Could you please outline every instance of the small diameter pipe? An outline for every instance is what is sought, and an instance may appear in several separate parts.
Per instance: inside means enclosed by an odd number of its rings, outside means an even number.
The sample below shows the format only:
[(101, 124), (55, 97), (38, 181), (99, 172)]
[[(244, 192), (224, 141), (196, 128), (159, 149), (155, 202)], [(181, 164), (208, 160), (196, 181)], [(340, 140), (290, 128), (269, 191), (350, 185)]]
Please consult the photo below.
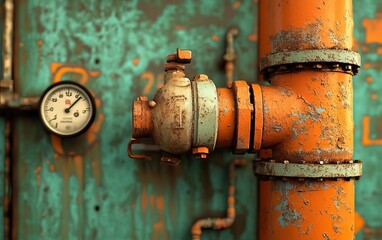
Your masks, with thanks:
[(223, 58), (225, 62), (226, 82), (227, 88), (231, 88), (233, 80), (233, 76), (235, 67), (236, 54), (233, 45), (234, 38), (238, 36), (239, 32), (239, 29), (235, 27), (231, 27), (227, 32), (226, 37), (226, 43), (227, 45), (226, 52)]
[(236, 175), (235, 172), (235, 168), (244, 166), (248, 162), (244, 157), (240, 159), (235, 159), (231, 161), (229, 168), (229, 184), (227, 202), (228, 206), (227, 211), (227, 218), (205, 218), (197, 220), (192, 226), (191, 231), (192, 236), (192, 240), (200, 240), (201, 238), (203, 228), (207, 228), (211, 229), (218, 230), (224, 229), (230, 227), (234, 223), (235, 217), (235, 179)]

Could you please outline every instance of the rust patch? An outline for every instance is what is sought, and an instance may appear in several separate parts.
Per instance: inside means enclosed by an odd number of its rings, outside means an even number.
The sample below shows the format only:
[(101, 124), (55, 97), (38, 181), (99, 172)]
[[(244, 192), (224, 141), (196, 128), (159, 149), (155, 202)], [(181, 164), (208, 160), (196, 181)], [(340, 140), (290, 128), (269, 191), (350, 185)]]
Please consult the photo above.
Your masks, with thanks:
[(251, 34), (248, 36), (248, 41), (255, 42), (259, 41), (258, 40), (258, 35), (255, 33)]
[(321, 20), (317, 19), (315, 23), (311, 23), (307, 24), (305, 28), (298, 28), (287, 30), (281, 31), (274, 35), (270, 35), (272, 53), (286, 51), (296, 51), (302, 49), (321, 49), (325, 47), (322, 45), (321, 38), (319, 32), (323, 25)]

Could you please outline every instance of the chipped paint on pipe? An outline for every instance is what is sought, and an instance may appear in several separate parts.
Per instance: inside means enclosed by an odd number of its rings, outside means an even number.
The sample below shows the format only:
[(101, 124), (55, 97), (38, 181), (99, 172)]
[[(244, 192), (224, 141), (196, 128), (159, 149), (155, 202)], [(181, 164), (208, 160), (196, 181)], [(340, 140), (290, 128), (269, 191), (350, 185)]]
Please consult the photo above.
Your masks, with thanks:
[[(264, 107), (267, 111), (264, 117), (264, 132), (263, 139), (265, 147), (273, 146), (273, 158), (277, 161), (281, 161), (285, 160), (294, 161), (303, 160), (309, 162), (316, 162), (320, 161), (329, 162), (343, 161), (352, 159), (353, 149), (353, 141), (352, 128), (353, 124), (352, 115), (352, 94), (351, 75), (337, 72), (302, 71), (297, 73), (283, 74), (277, 75), (271, 78), (271, 87), (273, 94), (264, 94)], [(279, 104), (282, 99), (289, 104)], [(278, 91), (274, 91), (274, 85)], [(276, 147), (275, 141), (279, 141)]]
[[(305, 49), (329, 49), (333, 48), (340, 49), (351, 49), (353, 40), (352, 36), (353, 30), (352, 1), (326, 1), (328, 0), (298, 1), (270, 0), (267, 10), (269, 11), (270, 20), (269, 29), (269, 34), (272, 53)], [(297, 9), (299, 14), (295, 14)]]
[(353, 182), (344, 180), (319, 182), (315, 181), (307, 181), (303, 182), (296, 180), (290, 180), (286, 181), (278, 180), (272, 181), (262, 181), (260, 188), (260, 202), (259, 209), (261, 218), (259, 222), (259, 239), (263, 240), (272, 239), (353, 239), (354, 235), (354, 189)]
[[(353, 160), (352, 79), (351, 74), (331, 71), (317, 71), (317, 69), (304, 69), (300, 71), (292, 71), (270, 76), (271, 87), (262, 87), (264, 99), (264, 124), (263, 147), (272, 147), (273, 158), (277, 163), (286, 160), (295, 163), (341, 162)], [(342, 179), (337, 181), (302, 181), (287, 179), (274, 179), (270, 181), (260, 179), (259, 184), (260, 193), (259, 204), (259, 240), (276, 239), (313, 239), (354, 239), (354, 180), (346, 181)], [(260, 3), (260, 14), (272, 16), (269, 20), (270, 53), (316, 49), (334, 48), (347, 50), (351, 49), (353, 27), (351, 1), (311, 1), (307, 2), (268, 0), (268, 4)], [(268, 40), (260, 41), (260, 49), (267, 48)], [(260, 39), (267, 39), (266, 33), (260, 32)], [(300, 8), (299, 15), (290, 13)], [(264, 50), (261, 54), (269, 54)], [(285, 101), (289, 104), (279, 104)], [(269, 94), (270, 90), (276, 93)]]

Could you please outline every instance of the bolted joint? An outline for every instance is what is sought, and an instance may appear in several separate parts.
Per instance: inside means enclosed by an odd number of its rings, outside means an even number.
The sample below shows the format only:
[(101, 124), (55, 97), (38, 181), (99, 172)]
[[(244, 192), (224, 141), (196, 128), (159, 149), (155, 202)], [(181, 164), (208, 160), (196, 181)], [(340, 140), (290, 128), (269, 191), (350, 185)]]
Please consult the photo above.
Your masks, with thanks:
[(358, 160), (353, 161), (346, 163), (335, 163), (325, 164), (321, 161), (317, 163), (292, 163), (286, 159), (282, 162), (256, 160), (258, 161), (254, 161), (253, 166), (255, 175), (262, 176), (266, 176), (284, 179), (286, 178), (309, 179), (315, 179), (319, 181), (323, 181), (325, 179), (333, 179), (335, 180), (339, 178), (349, 179), (352, 178), (359, 178), (362, 174), (362, 161)]
[(235, 99), (236, 116), (235, 119), (236, 124), (235, 127), (235, 135), (233, 149), (234, 154), (243, 154), (247, 152), (250, 148), (251, 131), (253, 107), (251, 103), (250, 90), (248, 85), (246, 81), (234, 81), (232, 88), (234, 93)]
[(179, 48), (177, 48), (177, 50), (176, 54), (171, 54), (166, 57), (166, 60), (169, 64), (169, 62), (184, 63), (186, 64), (191, 63), (192, 57), (192, 52), (189, 50), (183, 50)]
[(191, 63), (192, 57), (192, 52), (188, 50), (183, 50), (178, 48), (176, 54), (171, 54), (166, 57), (166, 60), (167, 64), (165, 64), (164, 69), (166, 71), (173, 70), (177, 70), (184, 71), (185, 69), (185, 65), (183, 64), (187, 64)]

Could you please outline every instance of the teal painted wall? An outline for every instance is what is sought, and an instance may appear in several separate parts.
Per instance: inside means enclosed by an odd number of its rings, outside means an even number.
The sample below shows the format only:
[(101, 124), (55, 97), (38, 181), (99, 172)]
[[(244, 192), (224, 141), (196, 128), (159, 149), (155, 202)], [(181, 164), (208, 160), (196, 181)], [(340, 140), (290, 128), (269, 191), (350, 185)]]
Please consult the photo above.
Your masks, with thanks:
[[(145, 162), (127, 158), (126, 146), (131, 134), (131, 102), (139, 95), (153, 96), (155, 91), (163, 82), (163, 67), (165, 56), (179, 47), (193, 50), (193, 63), (186, 68), (189, 78), (198, 73), (206, 73), (220, 86), (224, 85), (225, 77), (221, 62), (225, 49), (225, 31), (232, 25), (238, 26), (241, 32), (234, 45), (238, 55), (235, 75), (237, 79), (255, 80), (257, 75), (257, 25), (258, 1), (181, 1), (161, 0), (151, 1), (53, 0), (49, 1), (19, 0), (16, 5), (15, 48), (15, 77), (21, 97), (37, 96), (53, 82), (69, 78), (82, 83), (93, 92), (97, 100), (98, 110), (95, 122), (87, 134), (71, 139), (62, 140), (47, 133), (43, 128), (36, 113), (14, 117), (14, 150), (13, 168), (14, 192), (13, 233), (20, 239), (189, 239), (189, 230), (194, 220), (208, 216), (217, 217), (225, 215), (228, 180), (227, 169), (231, 156), (228, 151), (215, 152), (209, 160), (195, 160), (190, 156), (184, 156), (182, 165), (177, 168), (161, 165), (157, 161)], [(378, 233), (382, 227), (382, 192), (381, 188), (382, 176), (379, 170), (379, 161), (382, 156), (382, 117), (381, 112), (382, 87), (382, 0), (354, 0), (354, 23), (355, 49), (361, 53), (363, 64), (360, 72), (354, 79), (355, 158), (364, 160), (364, 176), (356, 185), (356, 209), (366, 223), (356, 239), (382, 239)], [(239, 171), (237, 179), (237, 218), (233, 227), (223, 231), (205, 231), (202, 239), (256, 239), (257, 183), (249, 165)], [(0, 152), (4, 152), (5, 118), (0, 114)], [(379, 37), (372, 33), (373, 29), (380, 33)], [(4, 155), (0, 154), (0, 160), (4, 163)]]
[[(354, 112), (355, 134), (355, 146), (354, 159), (363, 159), (363, 175), (360, 181), (356, 182), (356, 209), (366, 222), (365, 226), (356, 239), (382, 239), (382, 191), (381, 187), (382, 183), (382, 172), (380, 167), (382, 156), (382, 48), (382, 0), (370, 0), (362, 1), (354, 0), (354, 27), (355, 49), (360, 52), (362, 59), (362, 67), (360, 73), (355, 77), (353, 82), (354, 90)], [(367, 134), (369, 130), (371, 134)]]
[[(236, 77), (251, 80), (256, 78), (257, 54), (257, 2), (244, 1), (239, 4), (232, 1), (105, 1), (97, 0), (45, 1), (23, 0), (17, 2), (16, 15), (16, 76), (18, 90), (22, 97), (37, 96), (53, 82), (68, 79), (81, 82), (94, 93), (98, 108), (94, 124), (87, 134), (73, 139), (61, 139), (52, 136), (44, 130), (36, 114), (15, 118), (14, 159), (14, 231), (20, 239), (188, 239), (192, 222), (201, 217), (224, 217), (226, 213), (226, 202), (228, 183), (228, 164), (231, 159), (229, 152), (218, 151), (208, 160), (195, 160), (190, 156), (185, 156), (182, 165), (177, 168), (160, 165), (158, 161), (145, 162), (128, 158), (126, 148), (131, 135), (131, 103), (138, 95), (147, 95), (151, 97), (163, 81), (163, 67), (166, 55), (175, 51), (179, 47), (193, 50), (194, 59), (187, 71), (190, 78), (199, 73), (206, 73), (222, 87), (225, 83), (225, 74), (221, 64), (225, 49), (225, 34), (229, 26), (238, 26), (241, 32), (237, 40), (238, 63)], [(249, 165), (239, 171), (237, 194), (237, 221), (232, 228), (222, 231), (205, 231), (204, 239), (253, 239), (256, 234), (256, 180)]]

